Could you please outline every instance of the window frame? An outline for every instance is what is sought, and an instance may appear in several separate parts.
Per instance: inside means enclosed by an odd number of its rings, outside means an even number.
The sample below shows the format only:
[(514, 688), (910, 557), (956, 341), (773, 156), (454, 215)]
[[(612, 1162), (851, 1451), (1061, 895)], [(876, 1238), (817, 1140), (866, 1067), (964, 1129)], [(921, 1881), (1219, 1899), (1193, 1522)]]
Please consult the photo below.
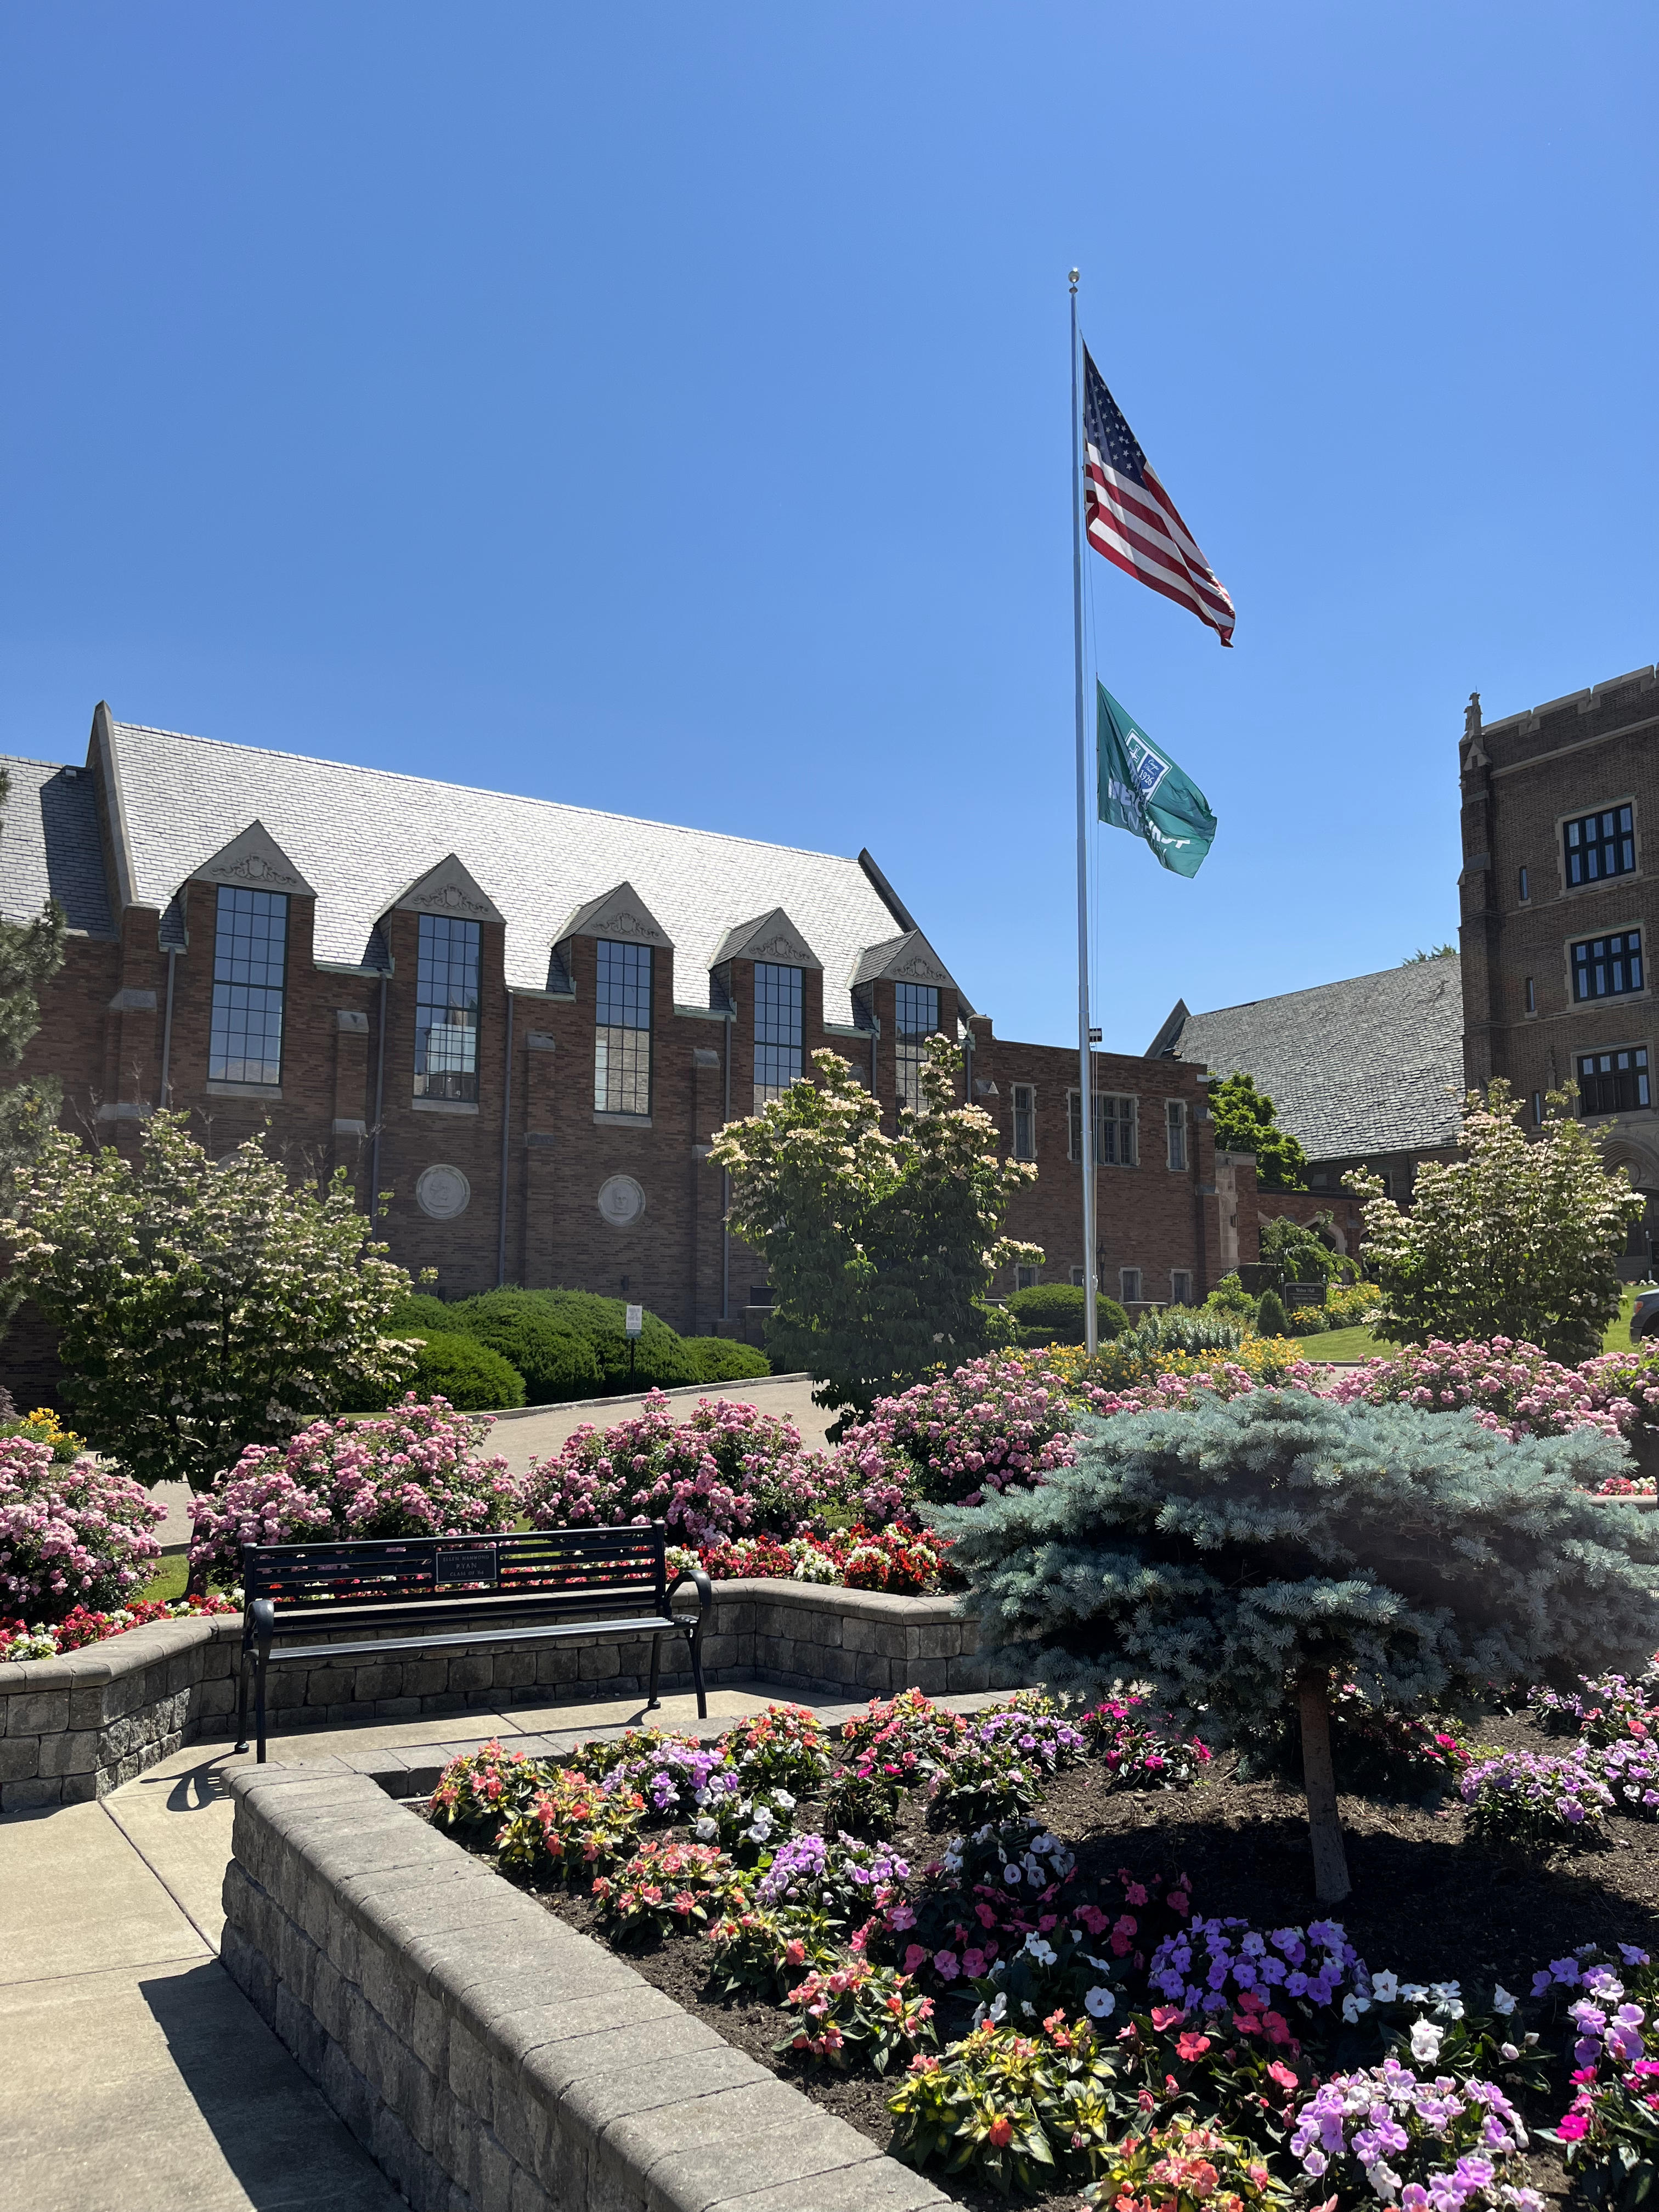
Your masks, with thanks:
[[(414, 1066), (411, 1072), (412, 1097), (443, 1103), (479, 1103), (482, 1015), (482, 924), (462, 917), (422, 913), (418, 915)], [(441, 932), (447, 947), (458, 942), (470, 947), (472, 962), (471, 1024), (438, 1023), (422, 1018), (441, 1005), (453, 1012), (456, 1001), (427, 998), (426, 968), (440, 964), (437, 949)], [(464, 1087), (455, 1090), (434, 1089), (429, 1040), (434, 1029), (450, 1030), (471, 1040), (471, 1068), (441, 1071), (438, 1080), (458, 1080)], [(445, 952), (441, 964), (452, 972), (457, 964), (453, 951)], [(424, 1069), (420, 1065), (423, 1054), (428, 1062)]]
[[(1012, 1083), (1010, 1088), (1010, 1157), (1016, 1160), (1035, 1162), (1036, 1158), (1036, 1086), (1031, 1084)], [(1026, 1121), (1026, 1149), (1021, 1149), (1021, 1117)]]
[(1518, 870), (1518, 903), (1530, 903), (1528, 866), (1525, 864), (1520, 864)]
[[(1139, 1140), (1139, 1095), (1097, 1090), (1094, 1093), (1091, 1127), (1095, 1144), (1095, 1166), (1139, 1170), (1140, 1164)], [(1073, 1163), (1081, 1162), (1081, 1091), (1077, 1085), (1067, 1090), (1068, 1127), (1067, 1133), (1068, 1159)], [(1131, 1157), (1127, 1159), (1115, 1157), (1120, 1148), (1115, 1132), (1127, 1129)], [(1102, 1147), (1109, 1118), (1114, 1131), (1113, 1157), (1107, 1157)], [(1127, 1104), (1131, 1109), (1127, 1116), (1115, 1113), (1108, 1118), (1098, 1110), (1109, 1102), (1116, 1108)]]
[[(1632, 1042), (1621, 1045), (1599, 1046), (1573, 1054), (1573, 1079), (1577, 1091), (1577, 1119), (1589, 1120), (1652, 1110), (1652, 1071), (1650, 1049), (1645, 1042)], [(1633, 1090), (1645, 1091), (1648, 1096), (1626, 1104), (1587, 1106), (1585, 1103), (1583, 1062), (1602, 1058), (1610, 1060), (1626, 1054), (1639, 1063), (1627, 1070), (1608, 1069), (1607, 1075), (1615, 1084), (1621, 1071), (1629, 1073)]]
[(1016, 1293), (1024, 1290), (1038, 1286), (1041, 1277), (1041, 1269), (1039, 1266), (1029, 1263), (1016, 1263), (1014, 1269), (1014, 1289)]
[(1189, 1269), (1176, 1270), (1170, 1270), (1170, 1304), (1189, 1307), (1193, 1302), (1193, 1272)]
[[(921, 1113), (923, 1109), (919, 1079), (927, 1039), (941, 1033), (941, 987), (896, 981), (894, 985), (894, 1053), (896, 1109)], [(932, 998), (931, 1026), (921, 1030), (904, 1027), (906, 994)]]
[(1185, 1101), (1178, 1098), (1165, 1098), (1166, 1168), (1168, 1172), (1185, 1174), (1188, 1167), (1188, 1135), (1190, 1119)]
[[(752, 1048), (751, 1086), (754, 1112), (782, 1096), (793, 1084), (803, 1079), (805, 1054), (804, 970), (796, 964), (756, 962), (753, 965)], [(781, 1084), (762, 1083), (762, 1054), (793, 1056), (793, 1070)], [(783, 987), (785, 996), (793, 999), (793, 1024), (775, 1020), (779, 1001), (774, 979), (793, 978), (793, 987)], [(763, 1028), (793, 1027), (793, 1041), (763, 1035)]]
[[(1138, 1267), (1123, 1267), (1119, 1268), (1120, 1285), (1120, 1303), (1127, 1308), (1133, 1304), (1150, 1303), (1141, 1296), (1144, 1286), (1144, 1271)], [(1134, 1286), (1133, 1297), (1128, 1287), (1132, 1280)]]
[[(207, 1081), (210, 1084), (228, 1084), (275, 1096), (281, 1093), (287, 1038), (286, 1006), (289, 943), (290, 895), (223, 884), (216, 885), (215, 929), (210, 990)], [(235, 1063), (244, 1071), (241, 1074), (215, 1073), (216, 1058), (231, 1065), (229, 1054), (216, 1054), (216, 1040), (231, 1034), (221, 1025), (222, 994), (240, 991), (275, 996), (276, 1002), (276, 1073), (274, 1079), (247, 1077), (248, 1056), (245, 1050)], [(222, 925), (227, 911), (234, 915), (240, 910), (250, 915), (280, 912), (282, 949), (281, 981), (274, 985), (220, 975)], [(224, 957), (232, 968), (238, 964), (234, 951), (227, 948)], [(235, 1010), (226, 999), (222, 1010), (227, 1014)], [(270, 1066), (270, 1060), (261, 1054), (259, 1066)], [(229, 932), (229, 945), (234, 945), (237, 932)], [(246, 940), (250, 945), (258, 941), (250, 934)], [(239, 910), (234, 902), (248, 902)], [(252, 965), (245, 954), (242, 964)], [(252, 1010), (246, 1002), (240, 1011)]]
[[(1563, 894), (1592, 891), (1641, 874), (1641, 855), (1637, 801), (1634, 793), (1627, 793), (1590, 809), (1557, 817), (1556, 830)], [(1594, 848), (1603, 851), (1608, 845), (1629, 848), (1629, 863), (1592, 875), (1584, 872), (1576, 880), (1572, 874), (1573, 859)], [(1588, 824), (1602, 823), (1609, 815), (1615, 819), (1612, 833), (1601, 829), (1594, 837), (1573, 837)], [(1626, 812), (1630, 816), (1628, 830), (1618, 817)]]
[(1524, 997), (1524, 1012), (1529, 1016), (1535, 1015), (1537, 1012), (1535, 979), (1530, 975), (1524, 978), (1523, 988)]
[[(655, 977), (654, 947), (635, 940), (595, 939), (594, 1113), (607, 1119), (649, 1123), (653, 1099), (654, 1065), (653, 1014)], [(644, 1107), (611, 1104), (610, 1037), (614, 1034), (619, 1039), (644, 1036)], [(608, 952), (632, 956), (635, 969), (642, 960), (645, 978), (642, 994), (638, 981), (615, 984), (605, 974)], [(601, 1018), (606, 990), (620, 989), (623, 1006), (644, 1005), (645, 1023), (607, 1022)], [(616, 1088), (617, 1097), (640, 1094), (637, 1066), (630, 1076), (626, 1066), (630, 1048), (622, 1046), (624, 1066)], [(623, 963), (625, 976), (629, 962)]]
[[(1612, 999), (1627, 1000), (1647, 995), (1646, 953), (1644, 927), (1639, 921), (1600, 931), (1583, 939), (1569, 939), (1566, 945), (1569, 1003), (1574, 1008), (1597, 1005)], [(1599, 964), (1611, 968), (1621, 961), (1628, 970), (1632, 959), (1639, 969), (1638, 981), (1581, 994), (1578, 988), (1581, 970), (1587, 975)], [(1603, 952), (1597, 962), (1593, 948), (1601, 945), (1620, 946), (1620, 950)]]

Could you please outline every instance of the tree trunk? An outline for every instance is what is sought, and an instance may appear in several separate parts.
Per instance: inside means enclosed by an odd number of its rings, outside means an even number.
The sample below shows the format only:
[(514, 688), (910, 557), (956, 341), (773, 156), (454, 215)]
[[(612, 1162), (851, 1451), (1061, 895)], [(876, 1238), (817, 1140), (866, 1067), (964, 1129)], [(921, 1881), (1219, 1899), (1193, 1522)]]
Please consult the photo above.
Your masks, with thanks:
[(1322, 1667), (1303, 1669), (1297, 1679), (1305, 1787), (1308, 1805), (1316, 1898), (1322, 1904), (1340, 1903), (1350, 1894), (1351, 1887), (1337, 1800), (1331, 1751), (1328, 1671)]

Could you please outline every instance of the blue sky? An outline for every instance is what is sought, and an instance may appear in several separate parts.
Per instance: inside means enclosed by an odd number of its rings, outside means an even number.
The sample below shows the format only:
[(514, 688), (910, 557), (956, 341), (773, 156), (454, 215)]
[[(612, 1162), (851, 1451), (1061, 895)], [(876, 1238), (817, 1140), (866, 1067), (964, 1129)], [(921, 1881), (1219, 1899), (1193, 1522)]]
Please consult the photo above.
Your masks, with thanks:
[(1082, 265), (1085, 328), (1103, 373), (1238, 607), (1237, 647), (1091, 558), (1092, 664), (1207, 793), (1222, 829), (1200, 877), (1183, 883), (1121, 833), (1098, 836), (1097, 1014), (1110, 1044), (1141, 1050), (1177, 994), (1207, 1008), (1382, 967), (1455, 932), (1455, 741), (1472, 687), (1492, 718), (1655, 659), (1659, 414), (1654, 404), (1659, 155), (1650, 119), (1659, 18), (1650, 4), (1133, 9), (1116, 5), (548, 6), (70, 4), (0, 14), (0, 748), (77, 760), (99, 696), (125, 719), (852, 854), (866, 843), (1000, 1032), (1061, 1042), (1075, 1031), (1066, 269)]

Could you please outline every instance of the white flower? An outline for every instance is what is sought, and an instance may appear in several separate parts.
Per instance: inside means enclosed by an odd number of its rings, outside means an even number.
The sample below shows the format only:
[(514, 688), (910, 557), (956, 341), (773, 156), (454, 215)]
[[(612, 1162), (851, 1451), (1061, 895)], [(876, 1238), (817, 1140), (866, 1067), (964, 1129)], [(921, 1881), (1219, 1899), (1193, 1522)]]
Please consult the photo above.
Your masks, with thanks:
[(1434, 2063), (1439, 2057), (1443, 2031), (1426, 2020), (1419, 2019), (1413, 2025), (1410, 2039), (1410, 2047), (1413, 2059), (1421, 2063)]
[(1394, 2202), (1401, 2186), (1401, 2176), (1380, 2160), (1366, 2170), (1366, 2179), (1375, 2194), (1384, 2201)]
[(1030, 1955), (1039, 1964), (1047, 1966), (1054, 1963), (1056, 1954), (1053, 1947), (1044, 1939), (1034, 1934), (1029, 1934), (1022, 1946), (1022, 1952)]
[(1430, 1991), (1426, 1985), (1414, 1983), (1404, 1983), (1400, 1985), (1399, 1995), (1401, 2001), (1407, 2002), (1424, 2002), (1429, 2000)]
[(1521, 2054), (1518, 2047), (1510, 2043), (1506, 2042), (1500, 2045), (1500, 2055), (1505, 2061), (1512, 2061), (1517, 2058)]
[(1501, 2015), (1508, 2016), (1516, 2010), (1517, 1999), (1501, 1984), (1494, 1986), (1492, 2003), (1494, 2010)]
[(1091, 2016), (1103, 2019), (1110, 2015), (1115, 2008), (1115, 1996), (1109, 1988), (1097, 1985), (1086, 1991), (1085, 2000), (1085, 2008)]
[(711, 1817), (704, 1816), (695, 1823), (694, 1833), (698, 1842), (708, 1843), (712, 1841), (718, 1836), (718, 1823)]
[(784, 1810), (793, 1810), (798, 1802), (794, 1796), (784, 1790), (779, 1789), (773, 1793), (775, 1803)]
[(1356, 2023), (1363, 2013), (1370, 2008), (1370, 2001), (1352, 1991), (1344, 1997), (1342, 2009), (1344, 2021), (1350, 2024)]
[(1372, 1994), (1375, 2000), (1381, 2003), (1393, 2003), (1399, 1996), (1399, 1986), (1396, 1976), (1391, 1972), (1384, 1972), (1372, 1977)]

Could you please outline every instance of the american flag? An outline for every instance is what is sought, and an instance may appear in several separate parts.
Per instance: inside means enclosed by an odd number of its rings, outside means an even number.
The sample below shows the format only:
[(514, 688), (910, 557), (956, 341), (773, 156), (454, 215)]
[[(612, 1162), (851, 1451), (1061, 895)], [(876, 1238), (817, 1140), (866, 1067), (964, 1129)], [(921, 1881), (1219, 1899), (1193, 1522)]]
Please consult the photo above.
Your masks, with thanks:
[(1086, 535), (1097, 550), (1127, 573), (1190, 611), (1218, 632), (1223, 646), (1231, 646), (1235, 609), (1156, 475), (1085, 348), (1085, 486)]

